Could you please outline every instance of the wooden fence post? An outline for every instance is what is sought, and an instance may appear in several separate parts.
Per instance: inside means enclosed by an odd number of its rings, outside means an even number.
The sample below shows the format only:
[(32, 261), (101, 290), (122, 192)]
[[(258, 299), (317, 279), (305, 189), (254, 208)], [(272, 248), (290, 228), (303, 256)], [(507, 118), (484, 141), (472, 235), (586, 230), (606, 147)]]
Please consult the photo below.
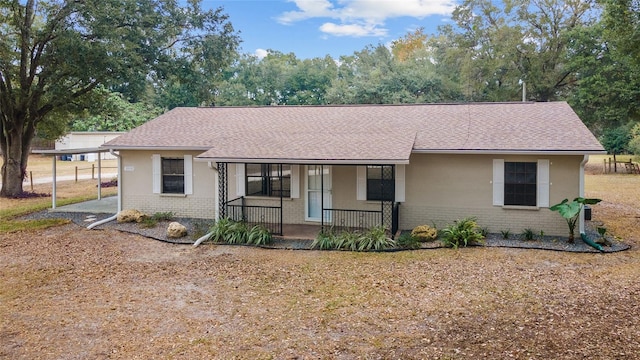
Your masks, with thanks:
[(95, 164), (92, 164), (92, 180), (94, 179), (95, 171)]
[(75, 181), (77, 184), (78, 178), (78, 166), (75, 166)]

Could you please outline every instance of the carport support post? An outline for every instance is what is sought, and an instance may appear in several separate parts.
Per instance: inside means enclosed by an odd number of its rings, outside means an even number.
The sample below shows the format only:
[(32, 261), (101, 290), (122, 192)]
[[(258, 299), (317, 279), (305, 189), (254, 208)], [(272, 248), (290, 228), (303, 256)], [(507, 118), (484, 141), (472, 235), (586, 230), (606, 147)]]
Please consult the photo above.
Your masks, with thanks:
[(101, 200), (101, 155), (100, 157), (101, 153), (99, 152), (97, 153), (98, 163), (98, 186), (97, 184), (98, 190), (98, 200)]
[(56, 155), (52, 156), (52, 209), (56, 209)]

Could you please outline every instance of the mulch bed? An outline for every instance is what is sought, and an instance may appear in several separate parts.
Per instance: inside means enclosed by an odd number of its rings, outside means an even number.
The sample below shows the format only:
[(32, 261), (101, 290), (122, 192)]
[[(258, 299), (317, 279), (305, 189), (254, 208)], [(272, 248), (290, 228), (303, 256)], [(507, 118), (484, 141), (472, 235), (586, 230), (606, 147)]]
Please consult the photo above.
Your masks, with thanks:
[[(187, 228), (189, 236), (178, 239), (172, 239), (167, 237), (166, 231), (169, 221), (161, 221), (152, 227), (145, 227), (141, 224), (135, 223), (118, 223), (114, 221), (98, 226), (94, 229), (113, 229), (129, 233), (137, 234), (160, 241), (178, 244), (192, 244), (201, 236), (205, 234), (212, 221), (206, 219), (176, 218), (175, 220)], [(511, 235), (508, 239), (504, 239), (501, 234), (491, 233), (485, 238), (484, 247), (495, 247), (532, 249), (587, 253), (600, 253), (600, 251), (590, 246), (581, 240), (578, 233), (573, 244), (569, 243), (567, 237), (537, 236), (532, 240), (525, 240), (517, 235)], [(66, 218), (79, 225), (87, 227), (91, 222), (104, 219), (112, 215), (106, 214), (90, 215), (83, 213), (43, 211), (25, 216), (24, 219), (43, 218)], [(300, 240), (284, 239), (276, 237), (272, 245), (262, 247), (282, 249), (308, 250), (311, 244), (310, 240)], [(622, 251), (630, 249), (630, 245), (607, 235), (607, 239), (611, 242), (612, 246), (603, 246), (603, 253), (609, 253)], [(596, 239), (600, 237), (595, 228), (603, 224), (588, 221), (585, 226), (587, 236), (591, 239)], [(446, 247), (439, 241), (424, 243), (420, 249), (434, 249)]]

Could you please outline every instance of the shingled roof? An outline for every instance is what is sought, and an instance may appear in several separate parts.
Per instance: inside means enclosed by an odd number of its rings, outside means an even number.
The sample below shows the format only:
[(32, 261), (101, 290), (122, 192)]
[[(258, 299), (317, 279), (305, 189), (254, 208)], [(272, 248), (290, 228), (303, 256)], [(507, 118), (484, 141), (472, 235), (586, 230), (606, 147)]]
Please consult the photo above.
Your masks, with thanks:
[(408, 163), (411, 152), (440, 153), (556, 153), (578, 154), (601, 153), (605, 150), (566, 102), (520, 102), (510, 103), (318, 106), (176, 108), (103, 145), (112, 149), (145, 149), (154, 150), (171, 149), (200, 150), (204, 152), (197, 157), (214, 161), (261, 162), (394, 163)]

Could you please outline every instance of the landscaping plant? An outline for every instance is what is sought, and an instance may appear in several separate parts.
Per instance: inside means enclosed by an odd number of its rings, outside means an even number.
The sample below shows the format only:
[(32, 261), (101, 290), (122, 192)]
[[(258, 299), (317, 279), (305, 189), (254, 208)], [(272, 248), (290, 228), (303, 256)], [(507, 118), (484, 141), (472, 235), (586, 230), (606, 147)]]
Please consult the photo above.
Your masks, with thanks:
[(420, 248), (420, 239), (407, 232), (402, 232), (400, 236), (398, 237), (396, 242), (398, 247), (405, 249), (415, 249)]
[(438, 232), (436, 228), (425, 225), (421, 225), (414, 228), (411, 233), (411, 236), (417, 238), (417, 240), (423, 242), (428, 242), (433, 241), (438, 237)]
[(320, 233), (312, 243), (311, 248), (324, 250), (333, 249), (340, 249), (354, 251), (378, 251), (394, 247), (396, 244), (394, 240), (389, 237), (385, 228), (381, 226), (370, 228), (367, 232), (355, 231), (344, 231), (334, 235), (331, 231)]
[(530, 228), (526, 228), (522, 231), (521, 236), (521, 238), (525, 240), (530, 241), (534, 240), (535, 236), (535, 231)]
[(311, 249), (329, 250), (338, 248), (335, 243), (334, 238), (335, 240), (335, 235), (330, 231), (327, 232), (321, 231), (314, 240), (311, 245)]
[(368, 230), (360, 239), (360, 243), (358, 247), (358, 251), (367, 251), (374, 250), (378, 251), (383, 250), (387, 248), (391, 248), (395, 246), (395, 242), (392, 238), (387, 235), (386, 229), (382, 226), (377, 226)]
[(479, 229), (476, 222), (476, 218), (472, 217), (461, 220), (456, 220), (453, 224), (442, 230), (442, 240), (444, 245), (448, 247), (458, 248), (460, 246), (465, 246), (478, 244), (482, 243), (484, 238)]
[(561, 203), (554, 205), (549, 208), (552, 211), (557, 211), (566, 221), (568, 225), (569, 229), (569, 235), (568, 242), (573, 244), (574, 240), (574, 233), (578, 218), (581, 211), (585, 205), (590, 205), (599, 203), (602, 199), (576, 197), (573, 201), (569, 202), (568, 199), (564, 199)]
[(261, 225), (256, 225), (250, 228), (246, 235), (247, 244), (257, 245), (258, 246), (271, 244), (273, 239), (271, 232), (265, 227)]
[(271, 243), (273, 239), (272, 235), (268, 229), (261, 225), (256, 225), (250, 228), (248, 226), (245, 222), (232, 220), (228, 218), (221, 218), (209, 230), (210, 234), (209, 240), (216, 242), (232, 244), (266, 245)]

